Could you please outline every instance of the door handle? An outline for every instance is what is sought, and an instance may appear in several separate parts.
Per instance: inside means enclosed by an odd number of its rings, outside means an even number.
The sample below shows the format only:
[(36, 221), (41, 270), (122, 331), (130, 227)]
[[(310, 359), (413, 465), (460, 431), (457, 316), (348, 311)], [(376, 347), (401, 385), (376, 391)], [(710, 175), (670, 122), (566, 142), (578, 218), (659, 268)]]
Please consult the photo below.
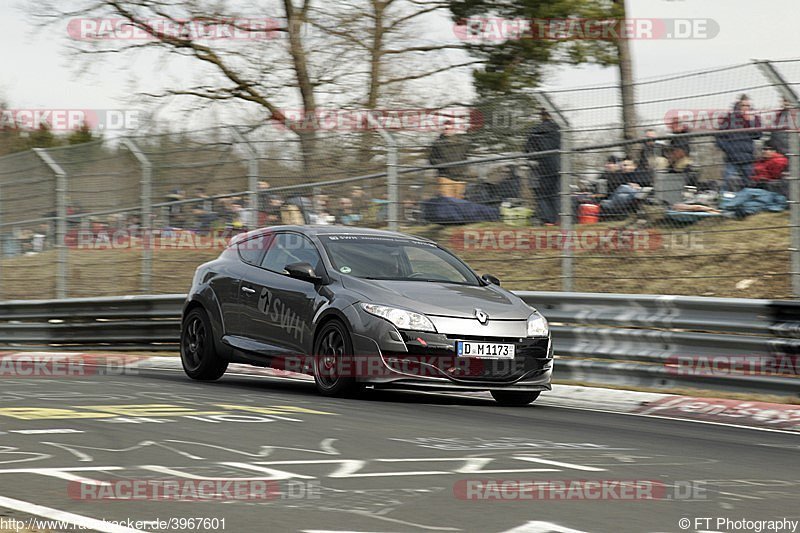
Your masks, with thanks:
[(249, 287), (243, 286), (241, 289), (243, 292), (251, 294), (255, 294), (256, 290)]

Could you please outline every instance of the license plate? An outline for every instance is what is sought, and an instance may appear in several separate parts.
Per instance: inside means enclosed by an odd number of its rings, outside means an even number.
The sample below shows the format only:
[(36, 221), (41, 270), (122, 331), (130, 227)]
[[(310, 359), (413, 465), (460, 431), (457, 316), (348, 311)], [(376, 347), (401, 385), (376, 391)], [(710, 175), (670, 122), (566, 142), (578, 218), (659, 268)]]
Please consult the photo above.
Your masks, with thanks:
[(491, 358), (512, 359), (515, 355), (515, 345), (511, 344), (503, 344), (466, 341), (456, 341), (457, 355), (461, 357)]

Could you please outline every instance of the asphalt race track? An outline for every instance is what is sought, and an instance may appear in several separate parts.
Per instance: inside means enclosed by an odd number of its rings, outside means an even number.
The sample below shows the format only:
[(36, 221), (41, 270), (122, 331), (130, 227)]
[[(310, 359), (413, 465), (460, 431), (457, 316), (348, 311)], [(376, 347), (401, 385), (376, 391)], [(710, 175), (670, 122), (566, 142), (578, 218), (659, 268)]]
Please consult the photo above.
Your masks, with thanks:
[[(312, 384), (288, 379), (230, 374), (212, 385), (192, 382), (178, 371), (141, 370), (134, 375), (45, 378), (3, 378), (0, 390), (0, 518), (24, 519), (32, 515), (61, 516), (74, 520), (141, 520), (140, 529), (109, 525), (108, 531), (223, 531), (223, 525), (161, 528), (153, 521), (201, 517), (224, 520), (224, 531), (239, 532), (289, 531), (475, 532), (615, 532), (746, 531), (732, 527), (716, 528), (716, 520), (797, 520), (800, 515), (800, 438), (792, 434), (557, 407), (544, 403), (524, 408), (500, 408), (487, 398), (423, 393), (367, 391), (361, 399), (330, 399), (317, 396)], [(133, 480), (179, 480), (189, 484), (206, 479), (272, 480), (270, 497), (191, 501), (101, 498), (103, 486), (118, 489)], [(553, 492), (547, 497), (498, 500), (497, 485), (486, 480), (542, 481), (564, 485), (593, 480), (657, 483), (657, 498), (614, 498), (614, 490), (598, 498), (581, 497), (581, 492)]]

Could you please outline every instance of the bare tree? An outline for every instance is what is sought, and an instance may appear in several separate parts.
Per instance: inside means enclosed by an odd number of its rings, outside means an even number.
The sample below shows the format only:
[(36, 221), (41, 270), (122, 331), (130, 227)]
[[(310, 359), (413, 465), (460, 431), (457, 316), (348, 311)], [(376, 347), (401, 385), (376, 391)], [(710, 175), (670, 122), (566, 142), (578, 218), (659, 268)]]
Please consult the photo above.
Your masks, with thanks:
[[(397, 105), (431, 105), (434, 100), (439, 100), (438, 105), (444, 107), (452, 103), (464, 101), (463, 94), (453, 94), (452, 88), (436, 85), (437, 76), (454, 70), (468, 68), (480, 62), (456, 51), (463, 50), (463, 44), (447, 39), (447, 34), (427, 30), (424, 24), (437, 10), (446, 16), (448, 7), (447, 2), (407, 0), (345, 0), (337, 3), (336, 7), (320, 14), (320, 20), (328, 20), (328, 24), (315, 24), (319, 30), (332, 38), (337, 51), (347, 51), (355, 58), (354, 63), (365, 65), (364, 71), (350, 72), (337, 80), (337, 86), (350, 92), (353, 97), (350, 103), (367, 110), (375, 110), (390, 103)], [(367, 158), (368, 136), (362, 135), (360, 154)], [(429, 82), (423, 91), (418, 90), (420, 81)], [(349, 83), (355, 73), (357, 83)]]
[[(34, 16), (46, 23), (61, 23), (65, 20), (120, 20), (147, 39), (108, 39), (108, 33), (74, 41), (74, 52), (95, 58), (104, 54), (146, 54), (153, 49), (167, 65), (173, 60), (194, 71), (193, 79), (185, 79), (157, 93), (144, 93), (154, 97), (181, 97), (213, 103), (244, 102), (260, 110), (266, 120), (280, 123), (299, 138), (307, 173), (312, 173), (311, 163), (317, 154), (319, 134), (313, 124), (286, 113), (287, 108), (296, 106), (303, 117), (314, 117), (321, 105), (356, 105), (375, 110), (385, 96), (404, 83), (470, 65), (475, 61), (456, 61), (444, 52), (458, 45), (425, 40), (421, 31), (412, 30), (425, 16), (443, 8), (442, 3), (417, 0), (349, 0), (325, 3), (314, 0), (265, 0), (252, 4), (206, 0), (71, 0), (59, 1), (51, 0), (34, 8)], [(198, 26), (206, 29), (222, 27), (237, 34), (240, 39), (211, 39), (197, 31)], [(273, 14), (263, 25), (264, 13)], [(426, 54), (424, 62), (419, 60), (420, 54)]]

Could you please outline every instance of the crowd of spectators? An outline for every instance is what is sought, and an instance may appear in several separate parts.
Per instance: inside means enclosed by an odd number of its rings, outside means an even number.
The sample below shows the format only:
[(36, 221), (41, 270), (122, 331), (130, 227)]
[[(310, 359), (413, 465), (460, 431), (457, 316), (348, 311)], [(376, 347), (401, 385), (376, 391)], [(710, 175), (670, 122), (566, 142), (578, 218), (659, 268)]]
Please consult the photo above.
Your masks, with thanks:
[[(724, 209), (756, 198), (765, 205), (784, 205), (788, 190), (785, 177), (788, 167), (788, 132), (790, 107), (785, 100), (774, 124), (767, 129), (753, 110), (749, 96), (741, 94), (728, 114), (720, 121), (713, 141), (723, 157), (722, 171), (718, 179), (714, 177), (716, 165), (707, 152), (698, 163), (692, 149), (705, 142), (701, 134), (693, 135), (690, 127), (676, 116), (668, 123), (669, 137), (666, 141), (655, 141), (660, 135), (653, 129), (646, 130), (642, 143), (630, 147), (639, 154), (609, 154), (600, 176), (583, 181), (574, 204), (596, 202), (604, 216), (616, 216), (635, 213), (641, 204), (660, 205), (667, 214), (678, 212), (700, 212), (722, 215)], [(539, 135), (534, 128), (530, 136)]]
[[(652, 198), (659, 181), (675, 188), (680, 199), (665, 208), (692, 211), (716, 211), (725, 196), (730, 199), (744, 191), (760, 190), (787, 196), (785, 175), (788, 168), (790, 105), (785, 100), (777, 115), (777, 129), (765, 131), (748, 95), (741, 95), (720, 125), (713, 141), (724, 161), (718, 180), (702, 176), (702, 170), (716, 166), (712, 161), (695, 162), (701, 135), (694, 136), (689, 126), (675, 117), (667, 124), (667, 140), (654, 129), (645, 130), (642, 143), (630, 146), (630, 153), (609, 154), (595, 176), (583, 177), (570, 193), (576, 214), (584, 203), (595, 203), (604, 215), (617, 216), (633, 212), (642, 200)], [(471, 145), (450, 121), (430, 147), (428, 160), (438, 181), (432, 189), (407, 183), (400, 219), (407, 223), (438, 222), (426, 214), (426, 204), (431, 198), (457, 200), (455, 222), (500, 219), (503, 205), (532, 224), (558, 225), (561, 206), (561, 155), (562, 137), (559, 125), (544, 108), (539, 110), (539, 121), (527, 132), (525, 146), (528, 191), (523, 193), (523, 180), (517, 167), (509, 167), (499, 183), (475, 182), (468, 165), (452, 165), (468, 159)], [(172, 190), (155, 206), (151, 228), (168, 236), (172, 232), (189, 231), (202, 235), (239, 232), (258, 227), (281, 224), (305, 224), (380, 225), (387, 220), (387, 200), (384, 192), (374, 195), (358, 184), (323, 190), (312, 185), (303, 192), (292, 190), (274, 191), (267, 181), (259, 181), (254, 210), (248, 193), (210, 194), (204, 186), (195, 186), (190, 193), (178, 188)], [(80, 216), (80, 206), (68, 206), (68, 240), (81, 233), (97, 234), (123, 232), (134, 235), (142, 230), (138, 213), (123, 213), (104, 216)], [(16, 229), (3, 240), (3, 255), (38, 253), (52, 246), (56, 228), (53, 221)], [(528, 201), (532, 208), (519, 207)], [(42, 215), (54, 219), (54, 212)]]

